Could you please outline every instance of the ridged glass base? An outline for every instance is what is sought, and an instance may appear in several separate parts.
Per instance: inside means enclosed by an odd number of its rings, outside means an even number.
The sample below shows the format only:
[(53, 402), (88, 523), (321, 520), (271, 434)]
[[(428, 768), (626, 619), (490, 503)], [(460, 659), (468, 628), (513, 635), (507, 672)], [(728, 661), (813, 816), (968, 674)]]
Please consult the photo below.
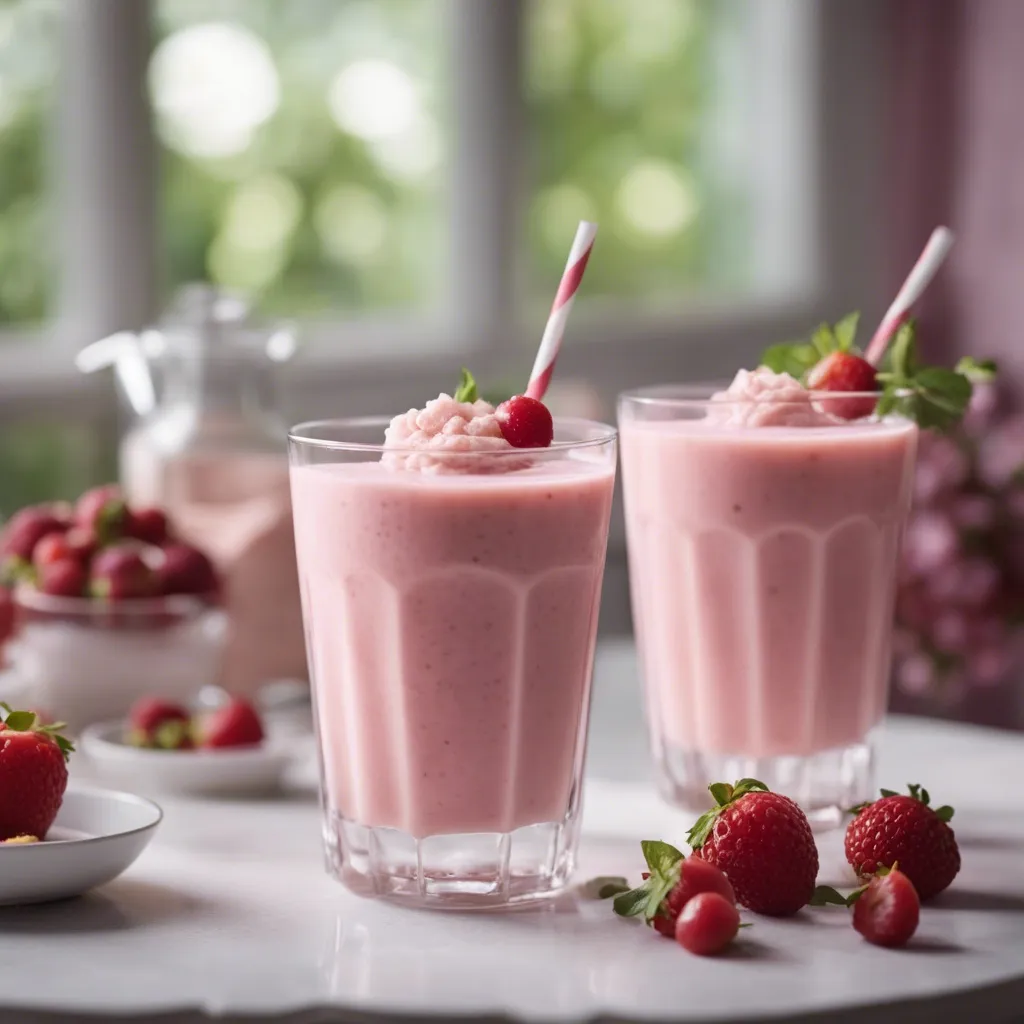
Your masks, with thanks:
[(758, 758), (685, 750), (664, 745), (654, 753), (659, 787), (667, 800), (686, 809), (701, 810), (710, 807), (712, 802), (707, 787), (717, 781), (733, 782), (742, 778), (755, 778), (765, 783), (769, 789), (789, 796), (802, 807), (815, 829), (828, 829), (840, 825), (847, 808), (874, 798), (874, 741), (870, 735), (863, 743), (843, 748), (836, 748), (805, 756), (782, 756)]
[(490, 909), (533, 902), (554, 896), (567, 885), (573, 870), (578, 839), (579, 811), (561, 823), (547, 822), (520, 828), (510, 833), (447, 834), (417, 838), (397, 829), (366, 827), (331, 813), (326, 823), (324, 837), (328, 872), (359, 895), (382, 897), (425, 908), (461, 910)]

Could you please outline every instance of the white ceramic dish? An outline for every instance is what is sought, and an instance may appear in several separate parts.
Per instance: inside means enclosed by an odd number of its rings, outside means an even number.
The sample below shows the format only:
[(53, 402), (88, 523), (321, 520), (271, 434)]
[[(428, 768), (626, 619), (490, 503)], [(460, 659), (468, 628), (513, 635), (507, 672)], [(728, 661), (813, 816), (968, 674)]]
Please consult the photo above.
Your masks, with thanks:
[(269, 739), (257, 746), (210, 750), (172, 751), (140, 749), (122, 742), (124, 722), (118, 721), (95, 724), (87, 728), (80, 736), (80, 748), (88, 758), (94, 770), (103, 781), (135, 792), (180, 795), (255, 795), (279, 788), (285, 770), (293, 760), (294, 741)]
[(133, 863), (148, 843), (162, 818), (162, 811), (155, 803), (133, 794), (96, 789), (70, 789), (65, 795), (61, 809), (45, 842), (22, 845), (0, 845), (0, 906), (46, 902), (75, 896), (112, 880)]

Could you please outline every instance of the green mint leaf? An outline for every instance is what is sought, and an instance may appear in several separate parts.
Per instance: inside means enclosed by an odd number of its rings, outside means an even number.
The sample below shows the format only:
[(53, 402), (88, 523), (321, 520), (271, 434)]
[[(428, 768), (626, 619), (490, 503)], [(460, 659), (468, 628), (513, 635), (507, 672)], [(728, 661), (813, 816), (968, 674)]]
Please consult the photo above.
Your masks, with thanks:
[(897, 408), (898, 402), (897, 396), (890, 391), (884, 391), (880, 397), (876, 405), (876, 415), (880, 418), (887, 416), (894, 412)]
[(936, 816), (941, 820), (948, 823), (954, 817), (954, 809), (948, 805), (943, 805), (935, 810)]
[(33, 712), (25, 711), (14, 711), (7, 714), (5, 721), (8, 728), (17, 732), (25, 732), (30, 730), (35, 722), (36, 716)]
[(849, 351), (853, 349), (860, 317), (860, 312), (852, 312), (844, 317), (835, 325), (833, 332), (840, 351)]
[(606, 883), (598, 890), (597, 895), (599, 899), (607, 899), (629, 891), (628, 885), (625, 884), (625, 880), (617, 880)]
[(817, 353), (819, 360), (835, 351), (840, 347), (831, 324), (821, 323), (812, 335), (811, 343)]
[(973, 384), (991, 382), (996, 376), (999, 368), (994, 360), (978, 360), (970, 356), (964, 356), (958, 362), (955, 368), (956, 372), (966, 377)]
[(844, 896), (833, 887), (822, 885), (815, 888), (808, 905), (813, 906), (837, 905), (845, 907), (850, 906), (850, 897)]
[(733, 787), (726, 783), (713, 783), (708, 788), (717, 805), (724, 806), (730, 802), (733, 792)]
[(642, 841), (641, 846), (645, 860), (652, 874), (666, 877), (677, 871), (678, 866), (684, 858), (682, 852), (670, 844), (659, 841)]
[(913, 376), (916, 366), (916, 321), (912, 319), (900, 326), (892, 343), (889, 352), (889, 364), (894, 375), (900, 380), (907, 381)]
[(650, 887), (649, 882), (639, 887), (618, 895), (614, 898), (613, 905), (614, 912), (619, 916), (628, 917), (635, 917), (645, 913), (649, 897)]
[(771, 346), (764, 351), (761, 358), (761, 364), (776, 373), (787, 373), (799, 381), (819, 360), (819, 354), (812, 344), (800, 343), (784, 343)]
[(457, 401), (471, 403), (477, 401), (478, 395), (477, 384), (472, 374), (464, 366), (461, 370), (460, 381), (453, 397)]
[(944, 402), (950, 409), (959, 410), (965, 409), (972, 393), (972, 385), (966, 376), (944, 367), (927, 367), (918, 370), (913, 379), (914, 385), (920, 390), (927, 393), (932, 400)]
[(880, 791), (882, 797), (889, 797), (898, 795), (900, 794), (896, 791), (883, 788)]

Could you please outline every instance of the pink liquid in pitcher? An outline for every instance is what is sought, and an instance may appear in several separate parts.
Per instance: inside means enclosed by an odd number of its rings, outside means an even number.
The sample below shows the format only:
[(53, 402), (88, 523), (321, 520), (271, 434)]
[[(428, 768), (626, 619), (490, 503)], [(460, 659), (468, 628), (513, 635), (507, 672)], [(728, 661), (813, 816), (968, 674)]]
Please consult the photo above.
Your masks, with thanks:
[(220, 678), (221, 685), (234, 692), (252, 692), (267, 682), (284, 679), (307, 679), (307, 672), (295, 554), (287, 460), (283, 454), (259, 453), (182, 454), (158, 461), (141, 444), (135, 452), (129, 443), (124, 453), (124, 486), (131, 503), (160, 505), (166, 509), (178, 536), (210, 553), (223, 577), (230, 630)]

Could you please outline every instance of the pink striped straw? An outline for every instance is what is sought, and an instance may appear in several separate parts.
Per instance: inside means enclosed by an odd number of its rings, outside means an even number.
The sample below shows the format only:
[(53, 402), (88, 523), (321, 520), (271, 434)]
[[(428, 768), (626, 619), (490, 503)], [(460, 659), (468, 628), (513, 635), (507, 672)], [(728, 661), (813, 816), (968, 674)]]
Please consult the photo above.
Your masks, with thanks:
[(570, 311), (591, 253), (598, 226), (592, 222), (580, 221), (540, 344), (525, 394), (531, 398), (542, 399), (548, 388), (555, 366)]
[(928, 242), (868, 345), (865, 355), (866, 361), (876, 366), (880, 363), (890, 341), (908, 317), (912, 307), (920, 298), (950, 251), (954, 240), (954, 234), (946, 227), (938, 227), (933, 232)]

